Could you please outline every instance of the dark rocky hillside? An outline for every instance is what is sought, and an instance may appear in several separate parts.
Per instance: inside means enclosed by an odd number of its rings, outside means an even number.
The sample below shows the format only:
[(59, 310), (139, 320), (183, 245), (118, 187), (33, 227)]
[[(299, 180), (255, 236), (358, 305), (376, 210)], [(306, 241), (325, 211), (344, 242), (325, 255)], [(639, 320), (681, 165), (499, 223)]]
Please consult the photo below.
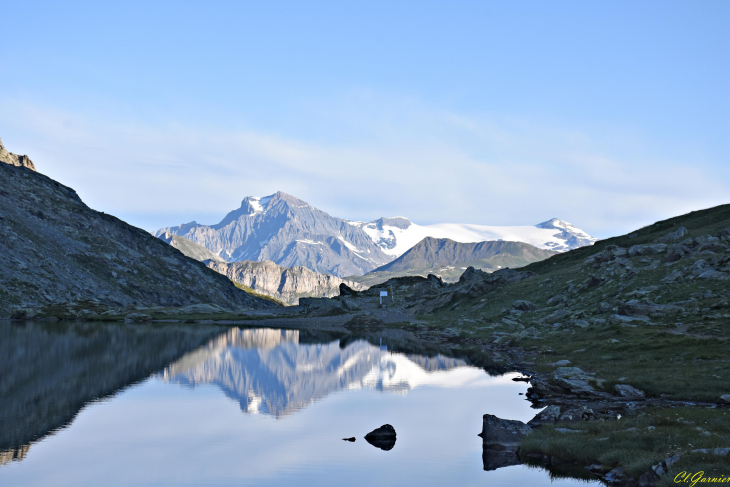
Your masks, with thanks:
[(229, 309), (269, 307), (270, 303), (241, 291), (229, 280), (142, 230), (109, 215), (92, 210), (84, 204), (74, 190), (28, 168), (0, 163), (0, 298), (0, 318), (10, 316), (14, 310), (22, 314), (34, 313), (17, 309), (46, 307), (62, 304), (84, 302), (111, 307), (134, 305), (149, 306), (182, 306), (200, 303), (210, 303)]

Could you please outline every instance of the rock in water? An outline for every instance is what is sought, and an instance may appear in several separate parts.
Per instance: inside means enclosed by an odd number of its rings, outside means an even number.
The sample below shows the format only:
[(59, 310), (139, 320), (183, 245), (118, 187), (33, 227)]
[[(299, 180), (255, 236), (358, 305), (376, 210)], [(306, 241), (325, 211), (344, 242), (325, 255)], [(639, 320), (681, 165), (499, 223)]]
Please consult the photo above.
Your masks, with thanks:
[(387, 451), (392, 449), (396, 442), (396, 432), (393, 426), (386, 424), (372, 431), (365, 436), (366, 441), (372, 445), (383, 450)]
[(483, 417), (483, 429), (479, 436), (481, 436), (485, 446), (492, 447), (497, 450), (502, 450), (506, 448), (517, 448), (522, 438), (527, 435), (532, 431), (528, 425), (520, 421), (503, 419), (486, 413)]
[(518, 455), (518, 449), (521, 439), (527, 435), (532, 431), (531, 427), (520, 421), (502, 419), (486, 413), (483, 417), (483, 429), (479, 436), (481, 436), (483, 441), (483, 466), (484, 470), (494, 470), (498, 468), (514, 465), (522, 463)]
[(499, 468), (521, 464), (522, 462), (519, 458), (515, 450), (510, 449), (498, 450), (484, 446), (482, 455), (483, 463), (483, 470), (488, 471), (495, 470)]
[(344, 441), (353, 442), (357, 441), (355, 437), (350, 437), (348, 438), (343, 438)]

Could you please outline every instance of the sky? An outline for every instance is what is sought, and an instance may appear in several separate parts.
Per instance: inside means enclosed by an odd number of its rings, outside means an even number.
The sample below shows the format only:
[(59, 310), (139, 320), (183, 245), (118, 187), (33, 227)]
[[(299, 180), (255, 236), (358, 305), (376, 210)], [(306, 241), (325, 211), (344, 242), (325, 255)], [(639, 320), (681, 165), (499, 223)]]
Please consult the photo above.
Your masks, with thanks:
[(383, 216), (406, 216), (418, 224), (463, 223), (490, 225), (528, 225), (559, 217), (600, 238), (622, 234), (658, 220), (730, 201), (730, 2), (725, 1), (395, 2), (223, 2), (72, 2), (5, 1), (0, 7), (7, 30), (0, 45), (0, 137), (8, 151), (29, 155), (41, 172), (75, 189), (87, 204), (149, 231), (186, 222), (216, 223), (247, 195), (264, 196), (283, 190), (337, 217), (368, 222)]

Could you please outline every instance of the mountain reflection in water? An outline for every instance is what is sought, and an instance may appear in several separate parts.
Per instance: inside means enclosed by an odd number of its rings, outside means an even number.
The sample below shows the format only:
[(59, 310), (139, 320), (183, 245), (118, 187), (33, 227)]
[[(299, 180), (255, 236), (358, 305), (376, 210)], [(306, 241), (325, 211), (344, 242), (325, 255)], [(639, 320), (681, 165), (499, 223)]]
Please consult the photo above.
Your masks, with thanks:
[[(550, 478), (549, 473), (518, 465), (487, 471), (479, 433), (484, 412), (527, 422), (536, 413), (522, 395), (528, 385), (510, 380), (517, 374), (498, 375), (493, 369), (468, 366), (476, 360), (464, 350), (465, 360), (440, 355), (427, 343), (408, 342), (384, 331), (381, 339), (402, 352), (392, 352), (348, 334), (312, 330), (234, 329), (212, 326), (107, 323), (0, 323), (0, 485), (78, 487), (82, 486), (245, 485), (288, 487), (292, 485), (485, 485), (578, 486), (577, 481)], [(365, 441), (364, 435), (387, 422), (397, 431), (397, 445)], [(370, 342), (379, 343), (380, 336), (369, 336)], [(356, 436), (355, 443), (341, 440)]]
[(268, 414), (278, 417), (290, 414), (337, 391), (367, 388), (396, 393), (405, 393), (414, 388), (425, 385), (448, 387), (459, 387), (481, 379), (485, 375), (482, 370), (469, 366), (462, 360), (439, 355), (432, 357), (390, 353), (363, 340), (352, 342), (341, 349), (339, 340), (323, 344), (299, 344), (299, 330), (232, 329), (212, 340), (208, 345), (186, 355), (166, 368), (159, 376), (164, 381), (190, 386), (209, 384), (216, 385), (229, 397), (239, 402), (243, 412)]

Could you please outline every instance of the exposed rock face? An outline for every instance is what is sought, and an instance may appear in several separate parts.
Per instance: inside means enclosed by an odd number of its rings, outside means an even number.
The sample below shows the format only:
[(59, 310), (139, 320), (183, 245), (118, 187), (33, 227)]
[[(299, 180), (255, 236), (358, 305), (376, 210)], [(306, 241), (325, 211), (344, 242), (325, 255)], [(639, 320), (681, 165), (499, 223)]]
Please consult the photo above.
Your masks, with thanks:
[(0, 164), (0, 283), (0, 318), (10, 316), (13, 309), (40, 307), (61, 303), (88, 301), (110, 306), (144, 305), (149, 306), (180, 306), (201, 303), (214, 303), (227, 309), (236, 308), (270, 307), (272, 303), (241, 291), (228, 279), (191, 259), (143, 230), (133, 227), (114, 217), (88, 208), (73, 190), (39, 173), (7, 164)]
[(251, 288), (255, 291), (275, 298), (287, 304), (297, 305), (301, 297), (333, 297), (339, 295), (340, 284), (344, 284), (355, 291), (365, 289), (360, 284), (331, 275), (317, 273), (301, 266), (290, 268), (282, 267), (270, 261), (255, 262), (251, 261), (246, 261), (231, 263), (210, 260), (205, 263), (212, 269), (226, 276), (230, 279)]
[(204, 247), (180, 236), (168, 233), (163, 234), (158, 236), (161, 240), (167, 243), (171, 246), (179, 250), (186, 256), (201, 262), (208, 260), (211, 260), (215, 262), (224, 262), (226, 261)]
[(202, 225), (195, 222), (158, 230), (154, 235), (159, 236), (167, 233), (179, 235), (205, 247), (228, 262), (247, 260), (256, 261), (269, 260), (286, 267), (303, 266), (317, 272), (331, 274), (336, 276), (361, 275), (392, 260), (370, 238), (362, 229), (313, 207), (305, 202), (282, 192), (266, 197), (245, 197), (240, 208), (231, 212), (217, 225)]
[(7, 151), (4, 147), (0, 139), (0, 162), (8, 164), (19, 167), (24, 167), (29, 169), (33, 171), (36, 171), (35, 167), (33, 163), (27, 155), (17, 155), (13, 153)]

